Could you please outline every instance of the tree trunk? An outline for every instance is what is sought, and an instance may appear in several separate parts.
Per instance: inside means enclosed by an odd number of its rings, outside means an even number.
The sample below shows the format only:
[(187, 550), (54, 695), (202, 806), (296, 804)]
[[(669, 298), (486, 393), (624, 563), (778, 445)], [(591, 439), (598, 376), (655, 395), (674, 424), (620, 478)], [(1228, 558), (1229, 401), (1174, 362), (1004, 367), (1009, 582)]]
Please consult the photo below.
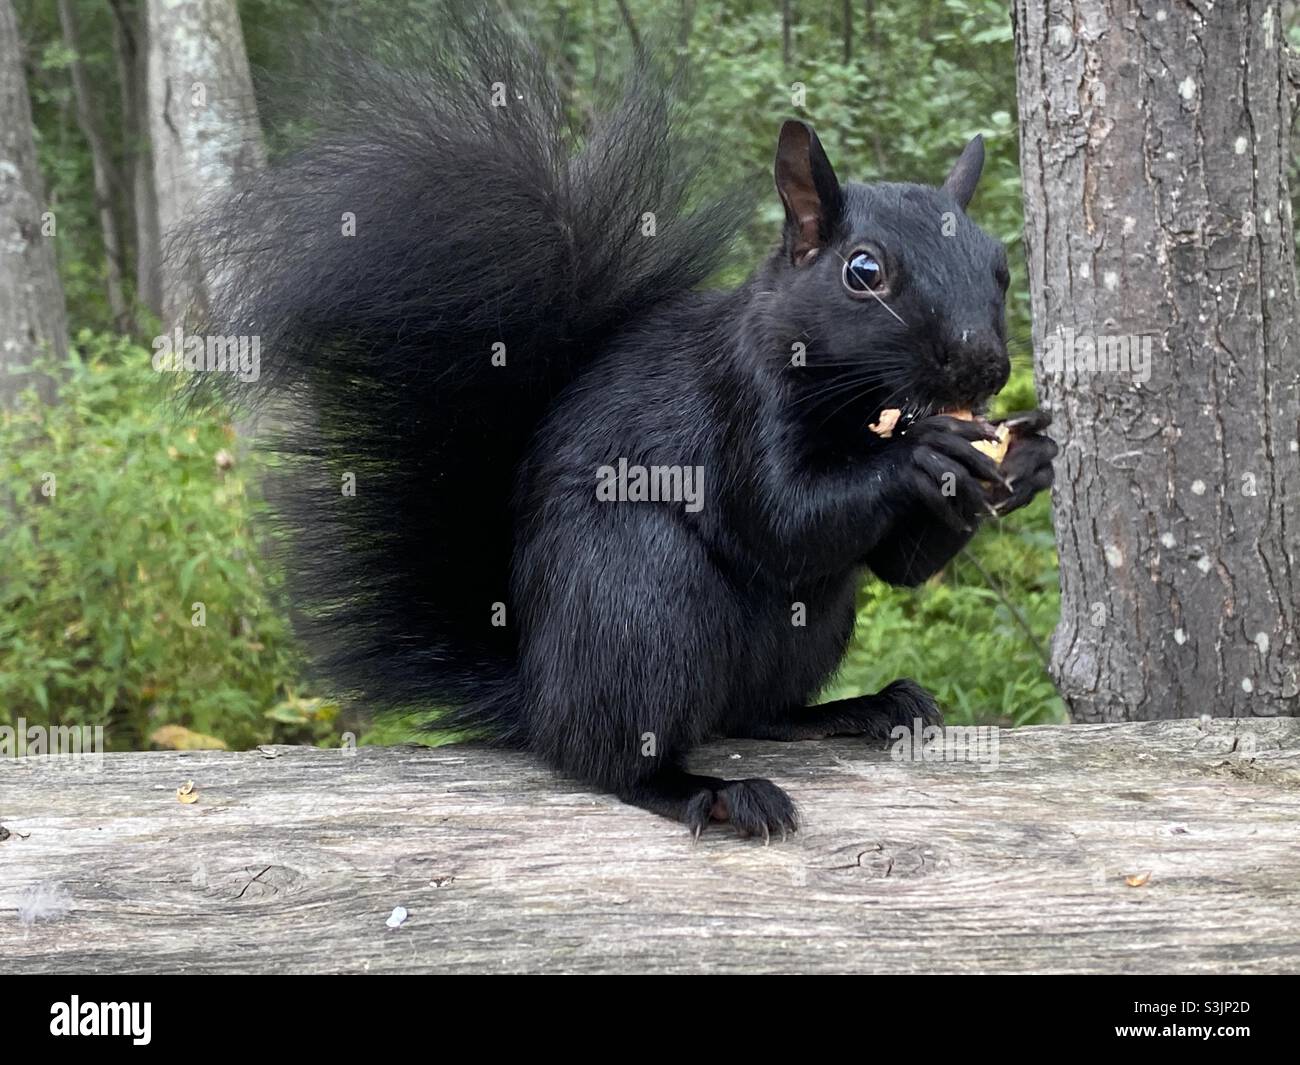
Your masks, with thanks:
[(250, 73), (235, 0), (147, 0), (148, 103), (158, 224), (166, 254), (163, 265), (161, 301), (164, 321), (170, 326), (205, 308), (207, 288), (213, 281), (200, 258), (168, 247), (167, 243), (195, 208), (229, 187), (238, 177), (263, 165), (265, 156), (253, 95)]
[(99, 219), (106, 264), (106, 286), (108, 302), (115, 328), (123, 332), (131, 331), (132, 325), (122, 282), (125, 258), (119, 235), (123, 230), (116, 212), (122, 183), (115, 169), (98, 115), (93, 105), (92, 94), (81, 54), (80, 38), (75, 11), (71, 0), (58, 0), (58, 12), (64, 43), (72, 55), (69, 67), (78, 124), (90, 150), (92, 165), (94, 202)]
[(120, 179), (124, 188), (122, 240), (129, 264), (136, 261), (134, 240), (136, 224), (132, 191), (139, 162), (139, 123), (143, 116), (139, 100), (136, 95), (137, 83), (138, 15), (129, 0), (109, 0), (108, 6), (111, 14), (111, 37), (121, 117), (121, 142), (119, 146), (121, 156)]
[[(19, 389), (32, 382), (26, 375), (11, 374), (11, 367), (28, 363), (43, 349), (63, 357), (67, 350), (66, 310), (51, 237), (52, 216), (45, 217), (43, 182), (39, 171), (17, 22), (12, 0), (0, 0), (0, 248), (4, 249), (0, 257), (0, 407), (8, 404)], [(44, 401), (53, 400), (54, 382), (42, 374), (35, 383)]]
[(617, 0), (617, 5), (629, 34), (636, 55), (640, 57), (643, 52), (643, 42), (634, 18), (626, 0)]
[(136, 299), (155, 315), (161, 315), (160, 259), (160, 241), (149, 138), (147, 102), (147, 14), (143, 0), (109, 0), (113, 16), (113, 44), (118, 67), (123, 117), (123, 133), (134, 249)]
[[(1055, 417), (1053, 434), (1062, 445), (1053, 500), (1061, 574), (1062, 615), (1053, 643), (1053, 675), (1076, 720), (1109, 721), (1198, 715), (1240, 716), (1300, 713), (1300, 558), (1300, 350), (1291, 208), (1287, 185), (1290, 102), (1277, 0), (1250, 0), (1193, 6), (1146, 0), (1015, 0), (1024, 198), (1039, 396)], [(1149, 342), (1149, 380), (1141, 361)]]

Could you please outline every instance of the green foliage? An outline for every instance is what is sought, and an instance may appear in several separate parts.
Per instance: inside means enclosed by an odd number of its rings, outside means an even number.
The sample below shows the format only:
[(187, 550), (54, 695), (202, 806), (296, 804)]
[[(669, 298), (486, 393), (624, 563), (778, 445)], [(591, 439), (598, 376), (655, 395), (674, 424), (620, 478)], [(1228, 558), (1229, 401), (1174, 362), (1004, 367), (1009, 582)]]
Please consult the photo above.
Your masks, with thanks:
[(179, 724), (240, 747), (276, 739), (324, 740), (338, 707), (294, 700), (292, 688), (300, 667), (283, 614), (272, 605), (276, 578), (251, 530), (259, 504), (248, 486), (257, 462), (239, 455), (233, 432), (220, 417), (182, 418), (173, 393), (174, 377), (153, 372), (148, 351), (127, 341), (82, 334), (67, 365), (44, 367), (60, 380), (59, 402), (43, 407), (30, 390), (0, 421), (0, 721), (24, 717), (32, 724), (102, 724), (113, 748), (142, 748), (158, 725)]
[(898, 676), (910, 676), (932, 691), (944, 708), (948, 723), (1016, 725), (1064, 720), (1065, 710), (1045, 670), (1044, 655), (1060, 609), (1049, 502), (1043, 496), (1022, 511), (981, 532), (969, 548), (942, 573), (919, 589), (894, 588), (872, 579), (862, 591), (855, 639), (839, 674), (824, 694), (823, 700), (878, 690)]

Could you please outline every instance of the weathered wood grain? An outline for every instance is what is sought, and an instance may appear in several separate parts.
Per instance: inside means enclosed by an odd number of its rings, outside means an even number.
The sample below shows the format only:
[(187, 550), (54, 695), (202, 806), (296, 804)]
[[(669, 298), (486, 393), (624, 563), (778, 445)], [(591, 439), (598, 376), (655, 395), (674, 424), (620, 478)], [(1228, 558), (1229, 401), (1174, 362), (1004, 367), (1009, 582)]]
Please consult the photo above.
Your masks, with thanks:
[[(11, 834), (0, 843), (0, 970), (23, 972), (782, 971), (1249, 972), (1300, 971), (1300, 720), (1215, 720), (1020, 729), (1002, 733), (997, 769), (966, 763), (904, 763), (850, 740), (788, 745), (728, 741), (700, 752), (698, 768), (728, 776), (770, 775), (801, 804), (806, 828), (787, 842), (745, 843), (718, 827), (693, 846), (682, 828), (558, 780), (525, 757), (473, 748), (361, 750), (354, 755), (312, 749), (109, 755), (98, 771), (36, 761), (0, 761), (0, 821)], [(192, 778), (201, 798), (180, 805), (174, 791)], [(30, 919), (34, 889), (47, 901), (45, 917)], [(384, 927), (397, 905), (410, 912), (401, 928)], [(1130, 888), (1124, 877), (1150, 872), (1146, 885)]]

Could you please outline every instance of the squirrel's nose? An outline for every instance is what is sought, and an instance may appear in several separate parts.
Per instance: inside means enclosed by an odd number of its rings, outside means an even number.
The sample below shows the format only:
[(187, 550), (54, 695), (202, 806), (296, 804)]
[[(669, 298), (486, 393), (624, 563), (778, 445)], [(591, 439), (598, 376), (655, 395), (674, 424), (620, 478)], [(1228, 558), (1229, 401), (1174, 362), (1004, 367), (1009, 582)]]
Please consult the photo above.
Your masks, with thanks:
[(953, 330), (950, 334), (942, 356), (949, 374), (955, 383), (974, 393), (989, 394), (1000, 389), (1010, 375), (1010, 361), (1003, 339), (990, 329), (965, 328)]

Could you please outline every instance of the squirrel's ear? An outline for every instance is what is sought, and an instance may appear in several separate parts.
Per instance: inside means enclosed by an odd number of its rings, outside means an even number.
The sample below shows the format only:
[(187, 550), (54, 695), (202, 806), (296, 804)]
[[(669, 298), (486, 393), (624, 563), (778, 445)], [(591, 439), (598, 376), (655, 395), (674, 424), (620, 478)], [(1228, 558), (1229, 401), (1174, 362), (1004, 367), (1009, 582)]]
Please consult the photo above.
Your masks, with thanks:
[(781, 128), (775, 164), (775, 182), (785, 208), (787, 244), (793, 262), (797, 265), (810, 260), (820, 249), (828, 244), (842, 209), (841, 190), (833, 170), (812, 127), (803, 121), (787, 120)]
[(943, 188), (953, 196), (964, 210), (970, 202), (982, 172), (985, 155), (982, 136), (976, 135), (966, 146), (943, 184)]

